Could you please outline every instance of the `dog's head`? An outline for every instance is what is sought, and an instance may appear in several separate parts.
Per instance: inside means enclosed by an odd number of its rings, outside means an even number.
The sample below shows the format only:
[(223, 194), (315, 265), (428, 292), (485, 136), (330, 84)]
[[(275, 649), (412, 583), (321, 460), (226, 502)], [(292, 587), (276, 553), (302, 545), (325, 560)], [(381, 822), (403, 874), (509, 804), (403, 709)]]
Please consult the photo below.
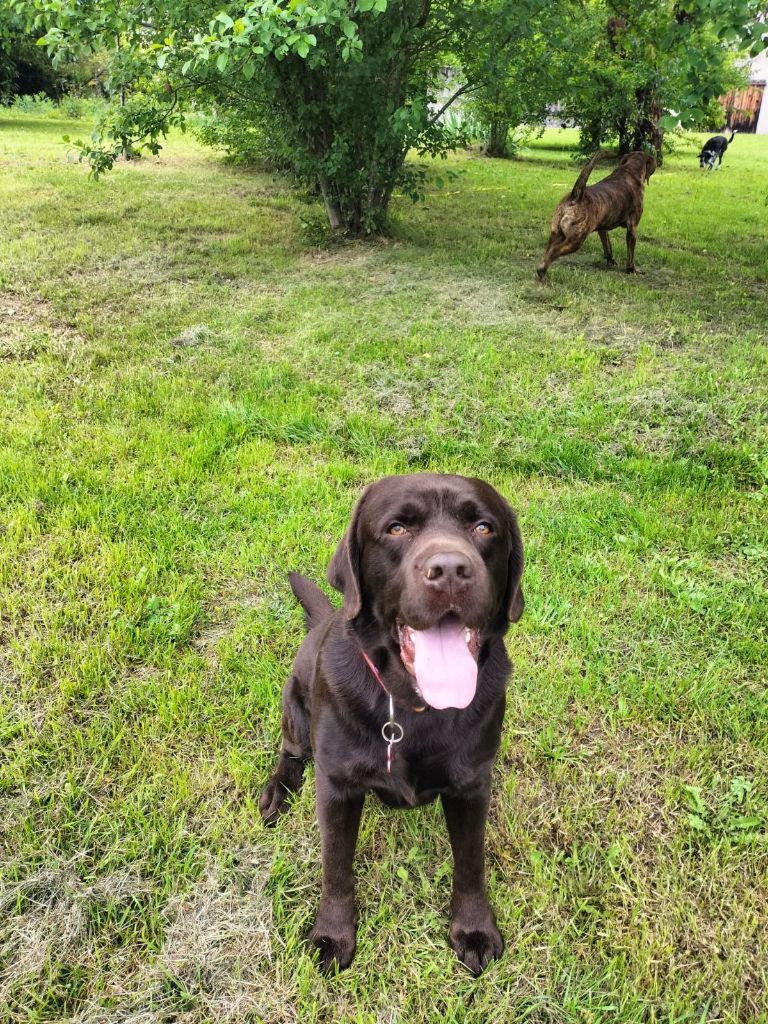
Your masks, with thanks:
[(653, 174), (657, 167), (657, 162), (654, 155), (640, 151), (634, 151), (622, 157), (618, 166), (624, 168), (638, 178), (643, 182), (647, 181)]
[(523, 567), (523, 548), (515, 514), (504, 499), (486, 482), (457, 476), (419, 474), (385, 478), (367, 488), (356, 506), (350, 525), (327, 570), (330, 583), (344, 595), (344, 613), (367, 631), (374, 627), (408, 672), (421, 699), (436, 708), (467, 706), (474, 697), (477, 682), (478, 660), (485, 640), (504, 633), (508, 623), (517, 621), (524, 610), (520, 583)]

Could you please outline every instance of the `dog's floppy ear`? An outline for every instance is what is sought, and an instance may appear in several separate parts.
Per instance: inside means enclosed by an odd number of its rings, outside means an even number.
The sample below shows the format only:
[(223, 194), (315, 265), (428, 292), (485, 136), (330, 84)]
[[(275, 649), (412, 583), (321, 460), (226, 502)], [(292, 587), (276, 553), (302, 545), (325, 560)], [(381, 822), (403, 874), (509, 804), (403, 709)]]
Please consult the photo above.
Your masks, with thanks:
[(650, 178), (653, 174), (657, 168), (657, 162), (656, 157), (651, 154), (646, 154), (646, 167), (645, 176), (646, 180)]
[(327, 571), (327, 578), (332, 587), (344, 595), (343, 607), (346, 618), (353, 619), (359, 614), (362, 606), (360, 575), (360, 548), (358, 529), (361, 511), (365, 497), (365, 491), (356, 505), (348, 528), (338, 545), (333, 555)]
[(520, 619), (524, 609), (524, 598), (521, 586), (521, 580), (524, 566), (523, 543), (515, 512), (507, 505), (510, 548), (507, 583), (506, 602), (507, 619), (514, 624)]

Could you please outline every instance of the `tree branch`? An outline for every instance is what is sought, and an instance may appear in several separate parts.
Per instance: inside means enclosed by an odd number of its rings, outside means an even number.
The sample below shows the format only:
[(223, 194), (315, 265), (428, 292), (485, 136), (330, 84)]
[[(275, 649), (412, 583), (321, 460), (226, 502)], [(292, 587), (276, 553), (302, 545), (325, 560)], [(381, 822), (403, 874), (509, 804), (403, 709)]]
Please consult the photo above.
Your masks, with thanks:
[(482, 83), (477, 83), (473, 84), (467, 83), (457, 90), (429, 120), (427, 125), (430, 126), (436, 122), (444, 112), (458, 97), (466, 92), (479, 88)]

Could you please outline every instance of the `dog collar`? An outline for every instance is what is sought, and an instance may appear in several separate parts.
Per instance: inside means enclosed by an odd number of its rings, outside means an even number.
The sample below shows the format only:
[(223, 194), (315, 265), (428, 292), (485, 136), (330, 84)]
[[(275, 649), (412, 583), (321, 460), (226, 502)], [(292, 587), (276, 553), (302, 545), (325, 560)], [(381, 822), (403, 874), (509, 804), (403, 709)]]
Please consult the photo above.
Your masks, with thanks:
[[(385, 685), (377, 668), (365, 651), (361, 650), (363, 659), (374, 677), (388, 698), (389, 710), (389, 719), (382, 725), (381, 734), (387, 745), (387, 773), (391, 775), (391, 768), (394, 745), (402, 741), (404, 734), (403, 726), (395, 718), (394, 697)], [(412, 709), (417, 712), (424, 712), (425, 706)]]

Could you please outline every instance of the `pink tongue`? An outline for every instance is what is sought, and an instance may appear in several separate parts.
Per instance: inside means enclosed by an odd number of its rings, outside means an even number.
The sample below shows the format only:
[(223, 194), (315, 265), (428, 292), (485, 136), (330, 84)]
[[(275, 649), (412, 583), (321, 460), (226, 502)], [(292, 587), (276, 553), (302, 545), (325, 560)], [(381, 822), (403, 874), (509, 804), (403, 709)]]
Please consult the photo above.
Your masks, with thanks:
[(464, 708), (472, 701), (476, 688), (478, 667), (468, 648), (465, 638), (465, 627), (460, 621), (452, 619), (422, 631), (411, 631), (415, 651), (414, 668), (419, 689), (425, 701), (436, 710), (449, 707)]

